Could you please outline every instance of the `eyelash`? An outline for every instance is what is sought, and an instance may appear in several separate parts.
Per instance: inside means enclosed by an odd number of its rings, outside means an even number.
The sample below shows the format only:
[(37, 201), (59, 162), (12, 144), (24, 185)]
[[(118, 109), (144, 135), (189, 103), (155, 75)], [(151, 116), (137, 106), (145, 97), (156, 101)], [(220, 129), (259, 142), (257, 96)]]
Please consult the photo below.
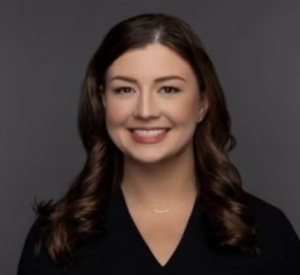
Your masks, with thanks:
[[(181, 90), (172, 86), (165, 86), (161, 88), (170, 88), (175, 92), (171, 93), (167, 93), (167, 94), (171, 94), (176, 93), (180, 91)], [(127, 88), (132, 89), (129, 87), (122, 87), (114, 89), (114, 92), (118, 94), (121, 94), (121, 91)]]

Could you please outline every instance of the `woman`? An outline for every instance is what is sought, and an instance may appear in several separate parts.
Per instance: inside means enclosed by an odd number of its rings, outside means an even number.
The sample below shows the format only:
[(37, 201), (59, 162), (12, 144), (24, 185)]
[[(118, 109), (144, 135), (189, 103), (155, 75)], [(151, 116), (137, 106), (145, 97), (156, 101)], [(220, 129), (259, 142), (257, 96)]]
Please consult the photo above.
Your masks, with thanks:
[(240, 174), (228, 157), (228, 152), (235, 147), (236, 141), (230, 131), (231, 122), (223, 92), (212, 63), (199, 39), (188, 24), (174, 16), (163, 14), (143, 14), (125, 20), (114, 26), (106, 36), (89, 63), (81, 94), (78, 119), (80, 135), (87, 154), (86, 164), (64, 197), (56, 202), (38, 203), (35, 209), (38, 215), (27, 237), (19, 263), (18, 275), (55, 274), (255, 274), (281, 274), (285, 271), (293, 270), (293, 274), (299, 274), (300, 242), (290, 222), (282, 210), (243, 190)]

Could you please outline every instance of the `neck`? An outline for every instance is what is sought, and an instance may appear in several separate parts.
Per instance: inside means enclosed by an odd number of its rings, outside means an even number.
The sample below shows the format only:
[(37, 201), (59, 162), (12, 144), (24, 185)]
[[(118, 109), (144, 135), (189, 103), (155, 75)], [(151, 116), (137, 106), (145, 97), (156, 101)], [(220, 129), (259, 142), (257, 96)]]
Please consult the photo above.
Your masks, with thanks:
[(196, 179), (192, 154), (187, 154), (166, 160), (163, 162), (151, 164), (147, 163), (141, 163), (124, 157), (124, 176), (121, 184), (123, 191), (131, 197), (147, 204), (164, 205), (172, 204), (186, 199), (191, 198), (191, 193), (196, 196), (197, 192), (197, 188)]

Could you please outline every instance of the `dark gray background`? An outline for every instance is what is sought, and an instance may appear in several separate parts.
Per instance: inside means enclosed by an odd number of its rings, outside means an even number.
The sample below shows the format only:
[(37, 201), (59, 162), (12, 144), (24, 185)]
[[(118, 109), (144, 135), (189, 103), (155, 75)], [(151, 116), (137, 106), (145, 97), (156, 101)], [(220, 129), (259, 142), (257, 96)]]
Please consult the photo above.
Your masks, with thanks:
[(76, 1), (72, 0), (56, 1), (2, 1), (0, 3), (0, 68), (1, 72), (0, 113), (1, 132), (0, 139), (0, 181), (0, 213), (1, 217), (0, 236), (0, 274), (6, 275), (15, 274), (23, 243), (34, 218), (30, 205), (36, 195), (40, 199), (57, 198), (65, 192), (70, 182), (83, 165), (84, 153), (76, 129), (77, 104), (80, 87), (88, 60), (96, 49), (109, 28), (118, 21), (142, 12), (164, 12), (176, 15), (190, 23), (202, 40), (215, 65), (226, 95), (233, 124), (233, 133), (237, 138), (238, 146), (231, 154), (232, 159), (239, 169), (244, 180), (244, 189), (283, 209), (300, 236), (299, 198), (300, 128), (300, 76), (300, 1), (251, 0), (247, 1), (159, 1)]

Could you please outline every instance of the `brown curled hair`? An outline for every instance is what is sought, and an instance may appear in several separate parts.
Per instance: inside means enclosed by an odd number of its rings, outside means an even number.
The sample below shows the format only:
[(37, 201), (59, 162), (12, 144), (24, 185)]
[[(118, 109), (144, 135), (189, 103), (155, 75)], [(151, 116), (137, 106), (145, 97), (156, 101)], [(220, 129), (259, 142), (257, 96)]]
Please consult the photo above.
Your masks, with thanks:
[(144, 47), (151, 43), (159, 43), (175, 51), (188, 62), (196, 75), (199, 87), (199, 93), (207, 97), (209, 108), (203, 120), (197, 125), (193, 139), (196, 174), (198, 185), (201, 183), (200, 201), (210, 239), (214, 244), (225, 245), (256, 255), (260, 253), (256, 241), (257, 226), (248, 199), (247, 193), (243, 190), (241, 177), (236, 167), (231, 163), (228, 154), (236, 145), (236, 138), (230, 133), (231, 122), (222, 88), (219, 81), (213, 64), (198, 37), (188, 24), (177, 17), (161, 13), (148, 13), (134, 16), (115, 25), (106, 35), (101, 44), (92, 57), (88, 64), (81, 91), (78, 109), (78, 129), (86, 154), (86, 161), (78, 176), (74, 179), (65, 195), (55, 203), (51, 200), (47, 202), (35, 202), (34, 208), (38, 215), (42, 230), (35, 248), (36, 255), (40, 254), (41, 248), (45, 247), (51, 257), (57, 264), (66, 267), (72, 263), (75, 245), (93, 232), (105, 233), (105, 210), (111, 194), (120, 183), (123, 173), (123, 155), (113, 143), (109, 137), (105, 124), (105, 114), (100, 95), (99, 86), (105, 87), (105, 73), (112, 62), (124, 53), (132, 49)]

